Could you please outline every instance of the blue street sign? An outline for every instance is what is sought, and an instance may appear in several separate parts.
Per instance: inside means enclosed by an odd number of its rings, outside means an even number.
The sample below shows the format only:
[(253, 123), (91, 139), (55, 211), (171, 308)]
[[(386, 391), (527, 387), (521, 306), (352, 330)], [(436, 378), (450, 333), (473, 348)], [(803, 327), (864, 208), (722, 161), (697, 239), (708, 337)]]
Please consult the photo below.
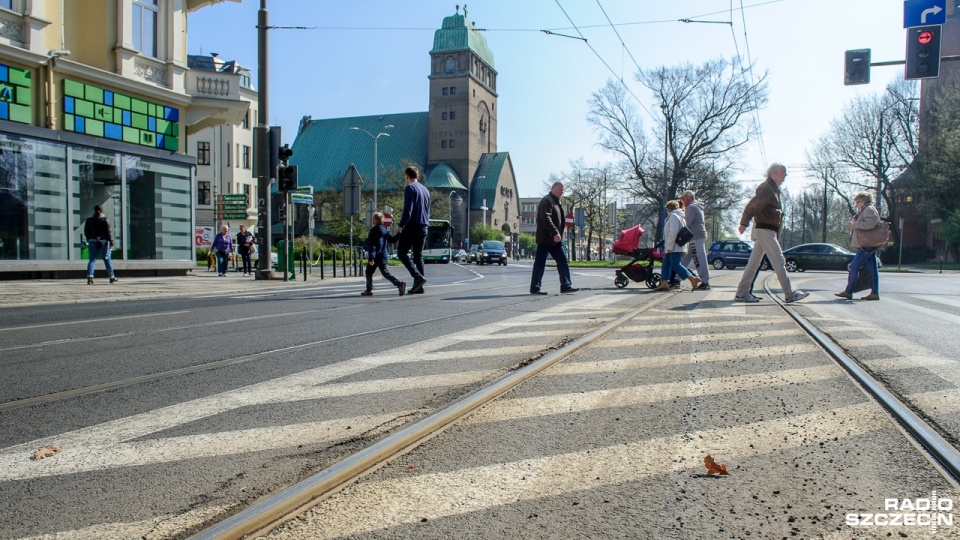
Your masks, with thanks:
[(931, 25), (940, 25), (945, 24), (946, 14), (946, 0), (908, 0), (904, 2), (904, 28)]

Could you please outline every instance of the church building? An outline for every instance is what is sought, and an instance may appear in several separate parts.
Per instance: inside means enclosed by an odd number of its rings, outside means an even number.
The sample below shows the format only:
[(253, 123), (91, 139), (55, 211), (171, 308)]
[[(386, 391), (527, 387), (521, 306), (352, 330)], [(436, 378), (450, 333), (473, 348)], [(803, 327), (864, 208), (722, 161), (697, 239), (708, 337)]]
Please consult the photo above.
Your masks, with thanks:
[(421, 171), (421, 181), (429, 188), (440, 191), (448, 199), (455, 247), (469, 237), (469, 230), (480, 221), (503, 232), (505, 244), (512, 245), (519, 233), (520, 212), (517, 185), (509, 153), (497, 150), (497, 75), (493, 54), (484, 37), (467, 18), (466, 6), (461, 15), (459, 5), (456, 14), (445, 18), (441, 28), (435, 32), (430, 58), (428, 112), (374, 114), (368, 116), (315, 120), (308, 116), (302, 119), (293, 147), (292, 164), (298, 166), (299, 185), (312, 185), (314, 193), (342, 191), (342, 180), (351, 163), (355, 165), (363, 179), (363, 200), (372, 200), (374, 171), (373, 155), (377, 155), (377, 191), (401, 190), (402, 186), (385, 181), (383, 174), (385, 167), (402, 171), (405, 164), (415, 164)]

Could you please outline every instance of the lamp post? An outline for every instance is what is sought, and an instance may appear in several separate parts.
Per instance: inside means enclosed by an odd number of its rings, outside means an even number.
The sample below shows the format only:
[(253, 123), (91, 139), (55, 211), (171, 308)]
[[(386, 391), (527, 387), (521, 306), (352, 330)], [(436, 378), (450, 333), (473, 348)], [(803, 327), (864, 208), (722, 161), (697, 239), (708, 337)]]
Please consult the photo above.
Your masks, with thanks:
[[(360, 131), (370, 136), (373, 140), (374, 156), (373, 179), (373, 202), (374, 212), (376, 212), (378, 207), (378, 200), (377, 196), (378, 184), (378, 170), (377, 143), (380, 136), (388, 136), (390, 134), (382, 131), (375, 135), (364, 129), (355, 126), (347, 129)], [(381, 129), (388, 129), (394, 127), (392, 124), (387, 124)]]
[(664, 148), (663, 177), (662, 195), (663, 199), (659, 212), (660, 218), (658, 229), (659, 234), (662, 238), (664, 231), (663, 231), (666, 214), (664, 206), (666, 202), (667, 179), (668, 169), (668, 152), (669, 130), (667, 113), (668, 107), (664, 101), (660, 106), (660, 107), (665, 119)]

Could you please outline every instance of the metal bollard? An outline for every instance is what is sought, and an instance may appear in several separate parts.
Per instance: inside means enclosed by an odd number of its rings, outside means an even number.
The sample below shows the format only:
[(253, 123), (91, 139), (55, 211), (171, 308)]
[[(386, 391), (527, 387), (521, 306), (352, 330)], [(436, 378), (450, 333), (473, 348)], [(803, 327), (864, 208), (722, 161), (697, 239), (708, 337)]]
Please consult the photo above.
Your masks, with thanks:
[(323, 280), (324, 278), (324, 267), (325, 263), (324, 252), (321, 247), (320, 260), (320, 279)]
[(303, 252), (302, 250), (302, 263), (303, 281), (306, 282), (307, 280), (307, 254), (305, 249)]
[(337, 277), (337, 254), (335, 249), (333, 250), (332, 251), (332, 277), (335, 278)]
[(348, 277), (346, 267), (346, 255), (347, 257), (346, 251), (345, 251), (342, 257), (342, 268), (343, 272), (342, 272), (344, 277)]

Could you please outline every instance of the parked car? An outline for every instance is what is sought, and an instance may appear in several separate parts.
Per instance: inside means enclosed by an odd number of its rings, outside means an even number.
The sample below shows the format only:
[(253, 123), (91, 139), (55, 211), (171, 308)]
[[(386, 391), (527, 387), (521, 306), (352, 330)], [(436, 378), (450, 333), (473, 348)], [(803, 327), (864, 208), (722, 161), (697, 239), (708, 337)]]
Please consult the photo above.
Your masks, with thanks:
[(494, 264), (507, 265), (507, 257), (505, 248), (503, 242), (490, 240), (482, 242), (478, 251), (478, 264)]
[(810, 270), (839, 270), (846, 271), (848, 266), (854, 257), (854, 253), (834, 244), (816, 243), (797, 245), (784, 251), (787, 271), (792, 272)]
[(453, 262), (466, 262), (467, 258), (467, 252), (463, 248), (454, 252), (453, 257)]
[(479, 246), (475, 244), (470, 246), (470, 250), (467, 255), (466, 262), (469, 263), (478, 263), (478, 252)]
[[(734, 269), (738, 267), (746, 266), (753, 249), (753, 243), (745, 241), (735, 240), (737, 241), (721, 241), (713, 242), (708, 250), (707, 261), (713, 268), (719, 270), (725, 268)], [(771, 267), (766, 255), (761, 263), (760, 270), (769, 270)]]

